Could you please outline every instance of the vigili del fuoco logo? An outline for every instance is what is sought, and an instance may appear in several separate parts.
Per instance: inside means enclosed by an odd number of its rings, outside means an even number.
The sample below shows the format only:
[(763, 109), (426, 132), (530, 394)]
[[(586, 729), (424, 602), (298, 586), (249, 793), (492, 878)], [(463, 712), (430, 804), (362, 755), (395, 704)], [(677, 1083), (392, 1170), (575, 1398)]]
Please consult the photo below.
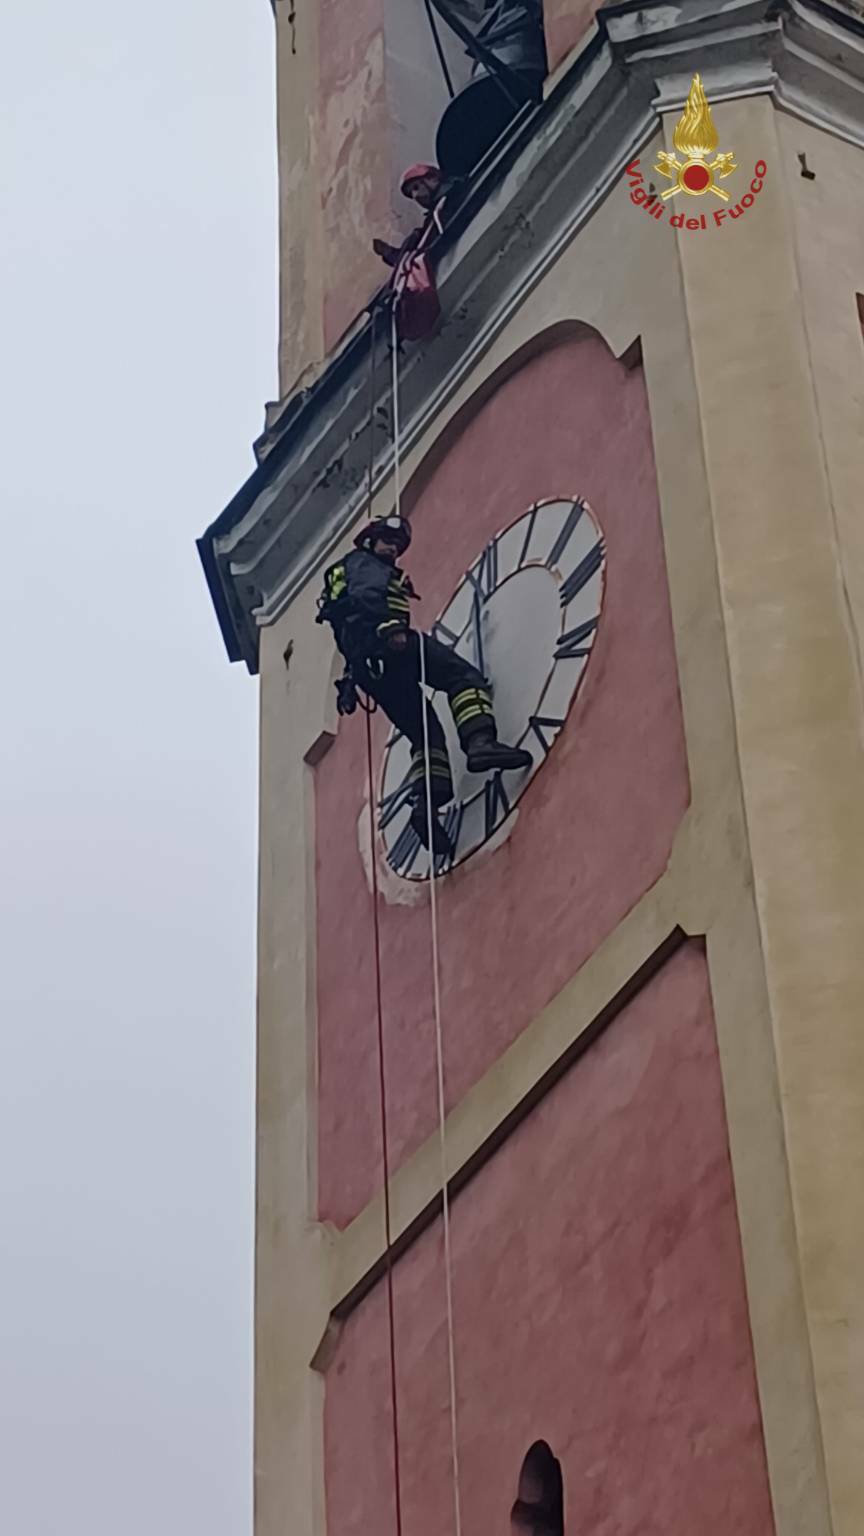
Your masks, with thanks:
[(731, 206), (712, 209), (711, 224), (704, 213), (692, 217), (670, 211), (669, 222), (672, 227), (694, 231), (720, 225), (727, 219), (737, 219), (751, 207), (762, 187), (767, 168), (764, 160), (757, 161), (749, 189), (733, 207), (730, 203), (730, 193), (717, 182), (725, 180), (739, 169), (732, 151), (717, 153), (719, 139), (699, 74), (693, 80), (684, 110), (673, 132), (674, 154), (660, 151), (653, 170), (672, 184), (658, 195), (654, 189), (646, 190), (638, 158), (627, 167), (631, 201), (656, 220), (662, 221), (667, 202), (679, 193), (692, 197), (702, 197), (708, 194)]

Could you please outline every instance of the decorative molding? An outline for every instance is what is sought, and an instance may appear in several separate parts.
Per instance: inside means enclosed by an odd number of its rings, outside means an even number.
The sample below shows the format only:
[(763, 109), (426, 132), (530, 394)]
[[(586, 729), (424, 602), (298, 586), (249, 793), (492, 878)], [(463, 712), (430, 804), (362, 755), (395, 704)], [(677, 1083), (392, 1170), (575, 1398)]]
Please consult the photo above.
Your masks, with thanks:
[[(771, 96), (777, 107), (864, 149), (864, 23), (842, 6), (819, 0), (700, 0), (684, 7), (655, 3), (623, 5), (599, 12), (595, 29), (542, 105), (522, 111), (500, 149), (482, 165), (440, 249), (438, 280), (444, 319), (437, 333), (403, 358), (400, 379), (403, 453), (408, 453), (550, 266), (623, 176), (626, 165), (657, 132), (664, 114), (680, 111), (694, 73), (701, 72), (712, 103), (760, 93)], [(311, 385), (272, 410), (268, 429), (258, 446), (259, 466), (225, 511), (199, 540), (199, 549), (230, 656), (257, 671), (258, 629), (278, 618), (363, 512), (370, 455), (369, 396), (374, 393), (373, 488), (379, 489), (391, 474), (390, 367), (379, 315), (376, 366), (370, 392), (371, 320), (365, 311)]]

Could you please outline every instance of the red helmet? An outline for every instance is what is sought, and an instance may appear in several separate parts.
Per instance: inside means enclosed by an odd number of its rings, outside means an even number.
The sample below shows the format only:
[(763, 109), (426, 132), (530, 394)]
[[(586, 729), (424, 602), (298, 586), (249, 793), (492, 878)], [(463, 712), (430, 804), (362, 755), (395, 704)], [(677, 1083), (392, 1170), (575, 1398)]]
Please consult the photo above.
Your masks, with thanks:
[(406, 195), (406, 188), (411, 182), (433, 176), (441, 179), (440, 169), (434, 165), (422, 163), (417, 163), (405, 170), (400, 181), (400, 191)]
[(356, 537), (354, 543), (357, 548), (370, 549), (377, 538), (388, 538), (399, 547), (399, 553), (403, 554), (409, 547), (412, 535), (409, 521), (397, 516), (376, 519), (366, 525)]

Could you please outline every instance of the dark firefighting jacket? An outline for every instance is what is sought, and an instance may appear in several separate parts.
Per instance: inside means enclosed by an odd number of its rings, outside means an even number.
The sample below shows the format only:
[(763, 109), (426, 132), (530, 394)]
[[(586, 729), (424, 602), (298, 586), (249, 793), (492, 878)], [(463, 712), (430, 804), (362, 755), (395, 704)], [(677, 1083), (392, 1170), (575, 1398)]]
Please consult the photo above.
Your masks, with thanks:
[(326, 570), (324, 590), (319, 600), (319, 620), (332, 624), (339, 649), (348, 661), (380, 654), (385, 648), (388, 635), (395, 629), (410, 627), (409, 603), (416, 596), (408, 574), (366, 550), (356, 550)]

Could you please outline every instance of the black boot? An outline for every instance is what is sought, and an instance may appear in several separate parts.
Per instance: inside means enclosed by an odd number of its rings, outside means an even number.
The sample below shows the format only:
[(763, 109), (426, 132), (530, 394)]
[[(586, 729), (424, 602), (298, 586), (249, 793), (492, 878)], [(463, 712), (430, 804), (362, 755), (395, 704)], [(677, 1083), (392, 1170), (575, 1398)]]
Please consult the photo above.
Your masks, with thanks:
[[(411, 813), (410, 823), (425, 848), (429, 848), (429, 815), (425, 796), (416, 801)], [(432, 850), (435, 857), (450, 857), (453, 852), (453, 846), (444, 828), (439, 821), (437, 813), (433, 808), (432, 819)]]
[(472, 772), (483, 773), (493, 770), (511, 770), (529, 768), (533, 763), (533, 757), (528, 751), (498, 742), (490, 729), (476, 732), (470, 739), (466, 749), (468, 770)]

